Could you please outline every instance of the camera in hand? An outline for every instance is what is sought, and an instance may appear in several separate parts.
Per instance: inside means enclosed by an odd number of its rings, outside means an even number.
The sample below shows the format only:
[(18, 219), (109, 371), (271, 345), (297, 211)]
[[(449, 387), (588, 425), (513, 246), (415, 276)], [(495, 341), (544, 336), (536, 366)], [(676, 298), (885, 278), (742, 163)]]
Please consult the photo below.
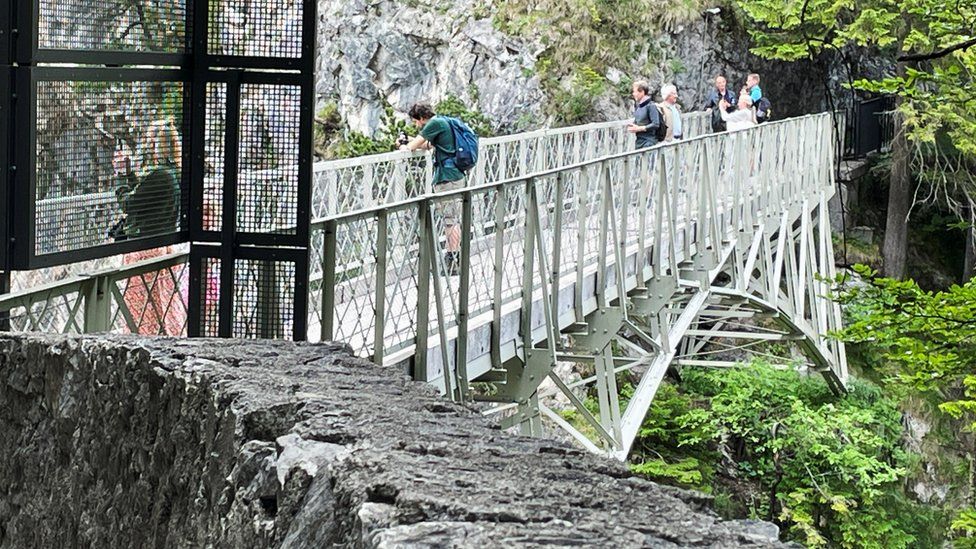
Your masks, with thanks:
[(405, 145), (409, 144), (410, 138), (405, 132), (401, 131), (398, 136), (396, 143), (397, 147)]

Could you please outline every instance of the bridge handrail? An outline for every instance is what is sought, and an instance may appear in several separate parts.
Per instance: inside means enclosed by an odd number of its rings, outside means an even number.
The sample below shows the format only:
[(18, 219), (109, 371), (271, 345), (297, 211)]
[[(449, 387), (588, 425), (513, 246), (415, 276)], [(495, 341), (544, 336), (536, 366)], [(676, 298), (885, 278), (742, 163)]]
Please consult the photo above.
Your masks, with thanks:
[[(562, 172), (579, 170), (589, 166), (594, 166), (609, 160), (617, 160), (641, 154), (639, 150), (628, 150), (582, 161), (560, 167), (542, 170), (501, 180), (470, 185), (459, 189), (443, 190), (384, 204), (379, 204), (357, 210), (311, 219), (312, 229), (321, 229), (327, 221), (345, 221), (375, 216), (378, 211), (399, 210), (429, 199), (433, 196), (442, 197), (460, 196), (471, 190), (477, 191), (523, 183), (531, 178), (551, 177)], [(829, 113), (816, 113), (769, 122), (752, 128), (735, 132), (737, 134), (750, 134), (764, 128), (774, 127), (806, 119), (827, 116)], [(695, 137), (659, 144), (648, 149), (666, 149), (705, 139), (711, 135), (699, 135)]]
[[(170, 322), (170, 309), (175, 298), (185, 303), (185, 270), (189, 257), (188, 252), (177, 252), (143, 260), (120, 267), (111, 267), (73, 275), (62, 280), (0, 295), (0, 312), (4, 313), (12, 329), (31, 331), (42, 325), (61, 333), (101, 332), (105, 331), (139, 333), (149, 309), (156, 309), (148, 314), (157, 316), (154, 322), (155, 334), (176, 336), (185, 334), (185, 305), (176, 322)], [(154, 292), (175, 291), (181, 295), (170, 297), (170, 304), (156, 303)], [(168, 276), (171, 281), (159, 283)], [(132, 310), (141, 306), (143, 310)]]
[[(558, 128), (547, 128), (481, 140), (481, 161), (468, 176), (467, 187), (540, 171), (633, 148), (634, 136), (624, 130), (630, 119)], [(329, 217), (432, 192), (429, 153), (400, 151), (351, 158), (316, 162), (314, 171), (312, 215), (316, 218)], [(710, 132), (710, 115), (703, 111), (684, 113), (685, 135), (689, 138)]]
[[(773, 122), (732, 134), (704, 136), (638, 151), (621, 152), (564, 166), (459, 189), (414, 197), (315, 220), (313, 224), (313, 247), (321, 256), (312, 262), (313, 282), (318, 282), (319, 289), (342, 286), (344, 295), (366, 292), (373, 309), (358, 312), (355, 322), (365, 331), (351, 336), (348, 326), (341, 334), (331, 331), (339, 326), (330, 315), (336, 312), (342, 319), (349, 315), (349, 310), (337, 311), (335, 299), (345, 300), (343, 307), (349, 307), (349, 297), (319, 294), (311, 303), (321, 303), (319, 323), (322, 338), (338, 337), (351, 343), (355, 349), (361, 344), (374, 359), (382, 360), (385, 352), (403, 352), (415, 335), (403, 335), (398, 327), (395, 344), (384, 350), (386, 334), (382, 323), (414, 323), (418, 349), (425, 349), (426, 341), (440, 331), (421, 329), (423, 321), (391, 317), (383, 318), (387, 299), (386, 268), (398, 282), (391, 292), (407, 291), (399, 285), (402, 276), (423, 278), (432, 268), (418, 259), (418, 254), (437, 254), (442, 232), (423, 219), (423, 213), (436, 209), (438, 204), (463, 202), (477, 208), (490, 192), (496, 196), (525, 196), (530, 188), (537, 189), (541, 182), (588, 170), (611, 169), (620, 177), (622, 161), (644, 161), (644, 165), (653, 165), (653, 158), (685, 159), (681, 154), (704, 154), (705, 140), (710, 148), (722, 150), (734, 144), (736, 153), (754, 159), (751, 163), (730, 155), (732, 150), (726, 150), (711, 161), (731, 162), (740, 176), (756, 169), (775, 176), (775, 183), (768, 175), (760, 182), (716, 182), (716, 189), (706, 189), (693, 178), (699, 157), (678, 162), (678, 171), (671, 174), (682, 181), (686, 211), (679, 212), (687, 216), (700, 213), (694, 201), (703, 200), (704, 193), (734, 193), (735, 198), (717, 197), (718, 203), (741, 209), (757, 209), (750, 213), (737, 213), (737, 223), (751, 224), (760, 213), (767, 216), (780, 211), (784, 206), (811, 197), (810, 193), (830, 190), (829, 176), (818, 161), (807, 165), (795, 164), (800, 161), (813, 162), (814, 155), (826, 155), (833, 142), (824, 120), (831, 115), (824, 113)], [(503, 291), (500, 297), (496, 286), (494, 296), (487, 301), (501, 307), (500, 298), (506, 303), (535, 289)], [(588, 252), (576, 264), (577, 278), (595, 268), (597, 260)], [(813, 151), (778, 150), (783, 147), (797, 147), (800, 138), (792, 134), (814, 130), (806, 144), (817, 148)], [(780, 172), (787, 163), (794, 170), (810, 170), (809, 178), (792, 178)], [(428, 229), (433, 240), (427, 244), (416, 240)], [(473, 308), (460, 316), (467, 318), (483, 313), (483, 309)], [(419, 319), (433, 318), (432, 304)], [(714, 173), (725, 173), (729, 166), (708, 168)], [(556, 208), (550, 196), (544, 206), (551, 212)], [(678, 193), (672, 187), (668, 200), (678, 201)], [(805, 181), (816, 182), (817, 188), (804, 188)], [(405, 281), (411, 289), (418, 283), (416, 279)], [(492, 214), (479, 213), (485, 219), (498, 219)], [(440, 330), (452, 329), (449, 324), (440, 323)], [(507, 280), (506, 285), (518, 286), (517, 281)], [(387, 249), (387, 240), (399, 239)], [(480, 280), (470, 280), (470, 284), (485, 284)], [(420, 291), (420, 295), (431, 295), (428, 289)], [(491, 293), (491, 288), (480, 288), (481, 292)], [(766, 144), (763, 139), (781, 140)], [(376, 329), (375, 339), (367, 334)], [(311, 321), (309, 329), (314, 330), (315, 321)], [(310, 288), (314, 295), (316, 291), (314, 283)], [(638, 234), (636, 238), (643, 241), (644, 235)], [(756, 161), (763, 156), (767, 162)], [(644, 180), (640, 187), (650, 184)], [(514, 227), (522, 225), (516, 220)], [(486, 306), (483, 300), (478, 307)]]
[[(409, 153), (396, 151), (346, 159), (319, 161), (313, 165), (313, 217), (335, 215), (430, 192), (431, 169), (428, 152)], [(633, 136), (623, 131), (629, 119), (557, 128), (548, 128), (482, 139), (481, 144), (483, 161), (468, 177), (471, 184), (493, 181), (608, 153), (621, 151), (632, 146)], [(80, 234), (71, 243), (72, 248), (94, 246), (106, 243), (108, 228), (123, 215), (113, 191), (101, 190), (78, 195), (41, 198), (35, 205), (39, 234), (68, 229)], [(261, 212), (261, 219), (253, 220), (269, 231), (294, 224), (295, 208), (293, 204), (281, 203), (270, 209), (259, 203), (248, 205), (249, 211)], [(250, 169), (242, 179), (260, 187), (283, 176), (288, 179), (280, 182), (290, 184), (296, 173), (292, 168)], [(686, 136), (690, 137), (708, 131), (708, 114), (701, 112), (685, 113)], [(239, 195), (243, 201), (266, 201), (264, 193), (247, 193), (243, 188)], [(205, 189), (215, 189), (222, 185), (220, 177), (211, 175), (205, 178)], [(40, 253), (54, 253), (66, 250), (41, 246)]]
[[(480, 139), (480, 147), (487, 147), (497, 144), (527, 139), (603, 129), (624, 128), (631, 120), (616, 120), (616, 121), (593, 123), (555, 128), (546, 128)], [(330, 160), (319, 160), (314, 163), (315, 172), (324, 170), (345, 168), (390, 161), (425, 157), (428, 153), (424, 151), (405, 152), (399, 151), (392, 151), (388, 152), (364, 155), (354, 157)], [(699, 113), (687, 113), (686, 117), (696, 115)]]

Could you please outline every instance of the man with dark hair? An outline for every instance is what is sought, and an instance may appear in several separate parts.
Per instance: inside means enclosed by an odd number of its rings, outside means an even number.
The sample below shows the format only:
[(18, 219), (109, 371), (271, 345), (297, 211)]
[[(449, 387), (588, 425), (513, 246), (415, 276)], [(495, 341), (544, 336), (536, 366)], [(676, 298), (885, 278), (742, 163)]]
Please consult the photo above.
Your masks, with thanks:
[(637, 81), (632, 84), (632, 96), (635, 102), (634, 121), (627, 126), (627, 131), (636, 135), (636, 148), (641, 149), (657, 144), (656, 132), (661, 123), (659, 112), (650, 95), (650, 87), (646, 81)]
[[(434, 166), (432, 183), (436, 192), (458, 189), (464, 186), (464, 174), (455, 164), (456, 145), (453, 132), (448, 121), (442, 117), (436, 115), (430, 105), (423, 103), (417, 103), (410, 108), (408, 114), (416, 127), (420, 129), (419, 135), (400, 147), (400, 151), (415, 151), (419, 149), (434, 149)], [(461, 233), (459, 222), (460, 200), (436, 202), (435, 213), (443, 220), (446, 242), (445, 271), (452, 276), (458, 274)]]

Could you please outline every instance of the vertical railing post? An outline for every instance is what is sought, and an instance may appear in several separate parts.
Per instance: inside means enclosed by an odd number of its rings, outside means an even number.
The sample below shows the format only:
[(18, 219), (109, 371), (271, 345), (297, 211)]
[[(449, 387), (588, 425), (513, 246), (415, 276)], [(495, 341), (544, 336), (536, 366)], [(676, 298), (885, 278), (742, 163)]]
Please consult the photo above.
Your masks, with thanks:
[(417, 333), (415, 346), (413, 376), (414, 380), (427, 381), (428, 375), (428, 362), (427, 358), (430, 317), (430, 290), (431, 262), (435, 252), (432, 248), (432, 244), (427, 237), (428, 233), (432, 231), (430, 225), (430, 199), (424, 199), (419, 204), (419, 214), (418, 232), (419, 250), (417, 276), (418, 291), (417, 312)]
[[(109, 284), (111, 283), (108, 275), (97, 275), (83, 282), (79, 293), (83, 294), (84, 304), (84, 310), (83, 329), (84, 333), (101, 333), (109, 331), (111, 322), (111, 306), (112, 298)], [(120, 307), (126, 307), (125, 302), (119, 303)]]
[(499, 369), (502, 364), (500, 349), (502, 298), (504, 266), (504, 254), (505, 246), (504, 237), (506, 229), (507, 196), (505, 186), (497, 184), (495, 193), (494, 230), (494, 252), (492, 298), (492, 314), (491, 347), (492, 366)]
[(565, 172), (560, 172), (555, 179), (553, 222), (551, 226), (553, 232), (552, 239), (553, 259), (551, 267), (551, 280), (553, 285), (552, 294), (552, 317), (558, 327), (559, 315), (559, 283), (561, 272), (562, 244), (562, 231), (565, 194)]
[(472, 193), (468, 191), (463, 194), (461, 226), (460, 274), (458, 313), (458, 325), (455, 363), (457, 367), (457, 373), (459, 401), (463, 401), (468, 394), (469, 384), (467, 365), (469, 307), (469, 297), (471, 278), (471, 242), (473, 235)]
[(321, 327), (320, 341), (332, 341), (335, 336), (335, 294), (337, 263), (337, 221), (333, 219), (326, 222), (324, 232), (324, 246), (322, 258), (321, 300)]
[(583, 166), (580, 172), (580, 179), (577, 189), (576, 205), (577, 211), (577, 245), (576, 278), (574, 304), (575, 322), (585, 322), (585, 317), (583, 306), (583, 285), (584, 273), (587, 261), (586, 254), (586, 245), (587, 221), (590, 204), (588, 200), (591, 166)]
[[(427, 224), (428, 229), (425, 236), (428, 243), (428, 249), (431, 251), (429, 265), (431, 271), (432, 287), (434, 294), (434, 304), (437, 316), (437, 328), (439, 343), (439, 352), (442, 362), (442, 371), (445, 395), (452, 400), (460, 400), (460, 396), (456, 391), (458, 386), (454, 378), (455, 370), (451, 365), (447, 347), (448, 343), (446, 333), (448, 328), (447, 317), (444, 308), (445, 297), (441, 284), (441, 275), (438, 268), (438, 258), (440, 254), (437, 248), (438, 237), (435, 233), (436, 224), (433, 218), (434, 208), (432, 204), (428, 209)], [(450, 291), (450, 284), (446, 290)]]
[[(623, 162), (623, 174), (621, 184), (621, 195), (620, 220), (618, 231), (619, 236), (618, 247), (620, 260), (619, 271), (621, 274), (621, 280), (617, 282), (622, 286), (619, 294), (622, 304), (624, 301), (623, 297), (626, 291), (625, 283), (626, 275), (626, 255), (629, 227), (629, 209), (631, 197), (631, 192), (632, 162), (634, 157), (628, 155)], [(635, 276), (640, 279), (640, 266), (638, 261), (635, 270)]]
[(601, 172), (597, 179), (597, 194), (600, 198), (599, 239), (598, 245), (596, 250), (598, 267), (597, 271), (596, 288), (597, 307), (601, 309), (607, 307), (607, 298), (608, 282), (607, 269), (608, 247), (607, 241), (609, 232), (609, 217), (613, 202), (610, 179), (610, 171), (608, 161), (603, 161), (599, 165)]
[(382, 366), (385, 355), (384, 342), (386, 311), (386, 295), (388, 260), (388, 211), (383, 209), (378, 211), (376, 219), (377, 225), (377, 236), (375, 252), (375, 273), (374, 318), (373, 362)]
[(524, 224), (523, 263), (522, 292), (521, 299), (522, 303), (520, 333), (522, 338), (523, 352), (525, 353), (524, 362), (528, 362), (528, 358), (533, 346), (531, 325), (532, 319), (532, 297), (534, 285), (534, 260), (535, 232), (539, 230), (536, 217), (530, 214), (531, 203), (530, 198), (535, 182), (535, 178), (528, 178), (525, 184), (523, 198), (524, 210), (526, 214)]

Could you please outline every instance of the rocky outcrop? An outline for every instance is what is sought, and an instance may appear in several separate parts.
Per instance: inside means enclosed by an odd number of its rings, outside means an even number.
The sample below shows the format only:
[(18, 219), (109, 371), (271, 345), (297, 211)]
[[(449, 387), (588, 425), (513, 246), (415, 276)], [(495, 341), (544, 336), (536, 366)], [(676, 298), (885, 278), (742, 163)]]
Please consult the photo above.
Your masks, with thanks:
[(706, 496), (660, 486), (633, 476), (623, 467), (557, 442), (508, 436), (468, 408), (443, 401), (429, 387), (353, 357), (341, 346), (235, 341), (57, 337), (8, 335), (0, 339), (0, 547), (319, 547), (335, 545), (366, 547), (442, 546), (446, 547), (567, 545), (633, 547), (776, 546), (776, 526), (747, 521), (722, 522), (708, 509)]
[(538, 118), (544, 98), (536, 76), (532, 76), (538, 46), (507, 37), (493, 28), (490, 18), (473, 16), (477, 3), (469, 1), (419, 0), (411, 2), (364, 0), (340, 0), (319, 3), (318, 95), (320, 102), (335, 101), (351, 130), (371, 135), (380, 124), (387, 105), (403, 114), (417, 101), (435, 102), (452, 94), (486, 115), (501, 127), (513, 127), (519, 119)]
[[(401, 116), (417, 101), (437, 102), (452, 94), (471, 108), (486, 115), (502, 134), (550, 124), (545, 105), (564, 100), (571, 82), (562, 82), (559, 89), (542, 89), (535, 64), (547, 46), (538, 39), (507, 36), (492, 23), (496, 4), (467, 1), (417, 0), (406, 2), (387, 0), (332, 0), (320, 3), (318, 77), (317, 95), (321, 104), (333, 102), (350, 129), (370, 136), (385, 123), (383, 118), (388, 105)], [(620, 90), (632, 78), (647, 78), (655, 89), (667, 81), (679, 86), (679, 100), (686, 110), (699, 109), (715, 74), (725, 74), (736, 91), (750, 71), (763, 73), (763, 89), (772, 100), (776, 118), (826, 110), (826, 85), (839, 92), (844, 81), (839, 64), (832, 67), (828, 61), (789, 63), (765, 61), (749, 53), (750, 36), (728, 8), (719, 15), (695, 18), (648, 36), (648, 45), (632, 61), (632, 66), (608, 67), (604, 72), (609, 85), (604, 96), (595, 98), (591, 121), (619, 119), (630, 115), (632, 106)]]

